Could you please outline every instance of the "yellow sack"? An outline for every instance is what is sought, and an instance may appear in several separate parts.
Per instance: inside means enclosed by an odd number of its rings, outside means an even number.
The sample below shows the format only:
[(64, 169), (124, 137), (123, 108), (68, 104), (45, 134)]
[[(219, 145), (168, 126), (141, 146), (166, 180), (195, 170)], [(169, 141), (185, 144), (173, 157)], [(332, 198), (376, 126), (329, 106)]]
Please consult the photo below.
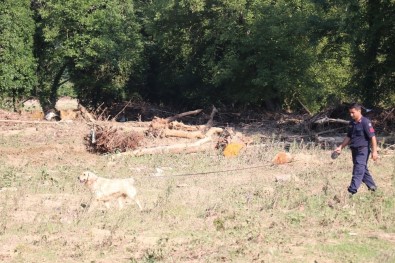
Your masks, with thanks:
[(225, 148), (223, 152), (224, 156), (227, 157), (231, 157), (239, 155), (240, 151), (244, 146), (244, 144), (240, 143), (229, 143)]

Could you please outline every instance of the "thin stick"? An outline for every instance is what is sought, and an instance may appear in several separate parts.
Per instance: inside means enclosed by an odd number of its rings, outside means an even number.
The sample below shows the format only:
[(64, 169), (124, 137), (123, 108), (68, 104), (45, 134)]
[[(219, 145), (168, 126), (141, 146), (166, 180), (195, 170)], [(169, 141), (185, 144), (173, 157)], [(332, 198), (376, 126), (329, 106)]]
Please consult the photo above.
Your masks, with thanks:
[(213, 107), (212, 111), (210, 115), (210, 119), (208, 121), (206, 125), (207, 128), (211, 128), (213, 124), (213, 119), (216, 113), (218, 113), (218, 112), (217, 108), (213, 105)]
[(117, 118), (119, 114), (123, 112), (127, 106), (130, 106), (128, 105), (132, 102), (131, 101), (130, 99), (129, 101), (122, 109), (122, 110), (117, 113), (112, 119), (113, 121)]
[(98, 106), (94, 112), (95, 115), (97, 115), (97, 113), (98, 113), (100, 108), (103, 106), (104, 102), (102, 102), (99, 106), (99, 108)]
[(395, 109), (395, 107), (393, 108), (392, 109), (383, 120), (384, 122), (386, 120)]
[(165, 119), (167, 122), (171, 122), (179, 118), (184, 117), (190, 115), (194, 115), (198, 114), (203, 110), (201, 109), (196, 109), (198, 110), (190, 111), (182, 113), (169, 117)]
[(306, 111), (311, 117), (312, 115), (312, 114), (308, 108), (303, 104), (299, 98), (297, 98), (298, 101), (301, 105)]
[(97, 119), (100, 120), (101, 120), (102, 115), (104, 114), (107, 109), (107, 107), (105, 107), (102, 111), (100, 115), (99, 115)]

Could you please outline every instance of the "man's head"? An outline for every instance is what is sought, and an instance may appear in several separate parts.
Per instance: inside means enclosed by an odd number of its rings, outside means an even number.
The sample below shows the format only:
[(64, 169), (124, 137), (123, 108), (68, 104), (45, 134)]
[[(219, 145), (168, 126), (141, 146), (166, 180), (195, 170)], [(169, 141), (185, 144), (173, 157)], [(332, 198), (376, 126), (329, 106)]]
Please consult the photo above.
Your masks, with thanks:
[(352, 103), (349, 108), (349, 112), (351, 117), (354, 121), (358, 121), (360, 120), (362, 116), (362, 111), (361, 113), (362, 107), (361, 105), (357, 103)]

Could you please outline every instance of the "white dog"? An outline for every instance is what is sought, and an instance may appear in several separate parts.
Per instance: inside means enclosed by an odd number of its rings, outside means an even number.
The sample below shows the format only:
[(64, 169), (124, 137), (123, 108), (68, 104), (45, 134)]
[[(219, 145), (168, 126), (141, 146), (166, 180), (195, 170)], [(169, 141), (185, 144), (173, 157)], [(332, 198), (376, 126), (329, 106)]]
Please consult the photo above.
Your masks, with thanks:
[(128, 197), (136, 202), (141, 211), (142, 207), (139, 201), (136, 197), (137, 191), (134, 185), (134, 178), (120, 179), (109, 179), (100, 177), (90, 171), (86, 171), (78, 177), (79, 181), (89, 188), (93, 194), (94, 198), (90, 206), (90, 211), (96, 206), (98, 202), (103, 202), (108, 209), (110, 206), (110, 201), (114, 199), (118, 200), (119, 209), (123, 209), (123, 201)]

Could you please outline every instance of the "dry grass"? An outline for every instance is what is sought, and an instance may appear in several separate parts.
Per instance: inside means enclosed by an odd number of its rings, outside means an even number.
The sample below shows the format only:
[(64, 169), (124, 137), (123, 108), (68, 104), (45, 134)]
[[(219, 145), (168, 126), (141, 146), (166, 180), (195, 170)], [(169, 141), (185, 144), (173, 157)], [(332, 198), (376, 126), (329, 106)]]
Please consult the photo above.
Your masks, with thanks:
[[(0, 261), (9, 262), (365, 262), (395, 262), (395, 156), (383, 156), (378, 166), (371, 164), (370, 168), (381, 190), (371, 195), (364, 186), (357, 195), (350, 199), (346, 191), (349, 182), (352, 165), (350, 155), (347, 151), (334, 161), (330, 157), (330, 152), (315, 148), (306, 149), (299, 145), (294, 145), (290, 150), (295, 158), (294, 162), (278, 166), (271, 166), (271, 160), (280, 149), (271, 140), (266, 147), (254, 148), (235, 158), (225, 158), (216, 153), (112, 158), (112, 155), (93, 155), (85, 151), (83, 137), (89, 131), (89, 127), (79, 123), (49, 127), (40, 126), (34, 131), (6, 134), (0, 136)], [(77, 181), (77, 175), (89, 168), (104, 177), (135, 177), (144, 209), (141, 213), (132, 202), (123, 210), (98, 210), (90, 214), (85, 211), (90, 201), (90, 194)], [(4, 130), (25, 130), (30, 127), (21, 124), (20, 126), (3, 126)], [(290, 174), (291, 181), (276, 182), (275, 177)], [(156, 168), (163, 170), (159, 177)], [(206, 174), (213, 171), (227, 171)], [(195, 173), (199, 175), (181, 176)]]

